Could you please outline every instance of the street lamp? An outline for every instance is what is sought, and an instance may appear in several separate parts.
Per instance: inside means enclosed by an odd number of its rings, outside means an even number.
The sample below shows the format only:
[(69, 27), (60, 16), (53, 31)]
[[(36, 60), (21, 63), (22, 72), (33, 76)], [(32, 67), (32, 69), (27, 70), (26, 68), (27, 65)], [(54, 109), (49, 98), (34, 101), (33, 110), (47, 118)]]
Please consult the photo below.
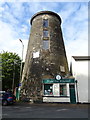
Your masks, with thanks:
[(20, 97), (20, 84), (22, 77), (22, 68), (23, 56), (24, 49), (24, 45), (21, 39), (18, 40), (22, 43), (22, 56), (21, 61), (20, 74), (20, 79), (19, 83), (18, 96), (18, 101)]
[(13, 76), (12, 87), (12, 91), (14, 94), (14, 88), (15, 76), (15, 67), (17, 64), (17, 60), (14, 59), (13, 64)]
[(20, 74), (20, 81), (22, 77), (22, 68), (23, 56), (24, 49), (24, 45), (21, 39), (18, 40), (22, 43), (22, 56), (21, 61)]

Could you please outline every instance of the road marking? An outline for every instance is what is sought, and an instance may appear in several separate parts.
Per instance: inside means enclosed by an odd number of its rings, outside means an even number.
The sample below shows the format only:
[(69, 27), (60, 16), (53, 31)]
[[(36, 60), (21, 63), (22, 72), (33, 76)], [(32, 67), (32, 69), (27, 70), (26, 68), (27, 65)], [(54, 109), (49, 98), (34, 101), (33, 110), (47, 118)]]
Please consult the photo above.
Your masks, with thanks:
[(21, 108), (19, 107), (13, 107), (16, 108)]
[(5, 109), (12, 108), (9, 106), (4, 106), (1, 108)]
[(9, 114), (2, 114), (2, 116), (7, 116)]
[(56, 111), (65, 111), (69, 109), (67, 109), (59, 109)]
[(31, 110), (31, 107), (24, 107), (29, 109), (30, 108)]

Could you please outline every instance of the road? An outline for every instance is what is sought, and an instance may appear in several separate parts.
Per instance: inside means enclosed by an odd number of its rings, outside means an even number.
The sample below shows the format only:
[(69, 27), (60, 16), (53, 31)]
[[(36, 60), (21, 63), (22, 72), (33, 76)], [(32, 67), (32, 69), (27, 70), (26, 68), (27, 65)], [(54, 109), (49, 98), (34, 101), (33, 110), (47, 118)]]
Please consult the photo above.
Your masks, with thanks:
[(29, 104), (14, 104), (16, 105), (4, 106), (2, 108), (2, 117), (5, 118), (88, 118), (88, 107), (86, 106), (82, 107), (81, 105), (80, 108), (77, 104), (76, 106), (74, 105), (75, 106), (71, 105), (73, 106), (67, 105), (53, 105), (49, 104), (51, 105), (47, 104), (46, 105), (44, 104), (45, 105), (39, 104), (33, 104), (35, 105)]

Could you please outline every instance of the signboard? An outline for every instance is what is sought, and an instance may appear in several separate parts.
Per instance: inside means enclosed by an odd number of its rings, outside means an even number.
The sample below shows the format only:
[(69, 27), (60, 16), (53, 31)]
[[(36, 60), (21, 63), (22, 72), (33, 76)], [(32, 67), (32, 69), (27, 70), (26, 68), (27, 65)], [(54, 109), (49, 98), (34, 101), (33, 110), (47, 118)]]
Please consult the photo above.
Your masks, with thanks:
[(63, 72), (65, 72), (65, 70), (64, 66), (60, 66), (60, 70)]
[(56, 77), (57, 80), (60, 80), (61, 78), (60, 74), (59, 76), (58, 74)]
[(54, 79), (45, 79), (41, 82), (44, 83), (75, 83), (75, 79), (62, 79), (58, 80)]
[(34, 52), (33, 54), (33, 58), (38, 58), (39, 56), (39, 50), (38, 52)]
[(21, 83), (19, 83), (19, 86), (21, 86)]

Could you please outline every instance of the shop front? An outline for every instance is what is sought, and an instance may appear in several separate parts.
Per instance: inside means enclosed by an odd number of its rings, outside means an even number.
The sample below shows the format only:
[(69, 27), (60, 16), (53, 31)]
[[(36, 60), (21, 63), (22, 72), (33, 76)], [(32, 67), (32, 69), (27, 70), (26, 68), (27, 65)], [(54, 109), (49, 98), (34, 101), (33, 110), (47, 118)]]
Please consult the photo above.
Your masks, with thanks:
[(76, 89), (75, 84), (75, 79), (59, 79), (61, 80), (53, 79), (45, 79), (42, 81), (43, 85), (43, 102), (55, 102), (70, 103), (76, 103), (76, 92), (75, 87)]

